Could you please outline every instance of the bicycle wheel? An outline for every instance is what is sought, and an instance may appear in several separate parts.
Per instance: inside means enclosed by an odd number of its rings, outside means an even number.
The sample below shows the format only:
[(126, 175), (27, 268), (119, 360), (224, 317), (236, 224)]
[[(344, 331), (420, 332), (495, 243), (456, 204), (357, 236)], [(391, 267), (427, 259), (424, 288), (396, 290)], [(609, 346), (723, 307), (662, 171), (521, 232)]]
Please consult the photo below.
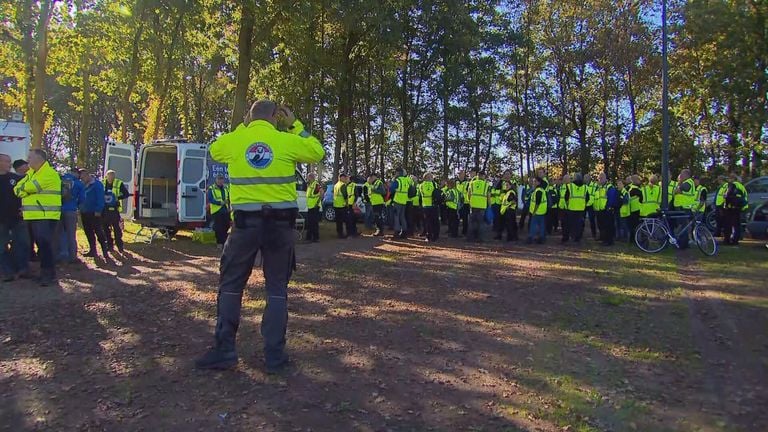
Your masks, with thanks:
[(661, 251), (667, 246), (669, 234), (667, 228), (657, 219), (645, 219), (638, 227), (635, 233), (635, 243), (642, 251), (649, 253), (656, 253)]
[(694, 239), (701, 252), (708, 256), (712, 256), (716, 254), (718, 249), (717, 242), (714, 236), (705, 226), (701, 225), (697, 225), (694, 229)]

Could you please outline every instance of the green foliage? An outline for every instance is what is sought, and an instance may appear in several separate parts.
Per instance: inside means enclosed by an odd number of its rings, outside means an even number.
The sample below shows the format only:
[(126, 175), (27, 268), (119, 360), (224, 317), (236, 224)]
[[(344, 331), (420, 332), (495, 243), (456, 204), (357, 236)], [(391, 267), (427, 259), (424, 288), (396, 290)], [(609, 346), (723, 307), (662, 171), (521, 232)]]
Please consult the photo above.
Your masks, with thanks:
[[(267, 97), (289, 105), (326, 145), (331, 176), (343, 169), (353, 173), (383, 172), (402, 164), (414, 173), (435, 172), (444, 176), (476, 165), (494, 173), (511, 170), (521, 177), (538, 165), (556, 172), (606, 170), (612, 176), (660, 171), (660, 33), (656, 2), (545, 0), (539, 2), (458, 0), (326, 1), (123, 0), (55, 1), (48, 36), (45, 145), (56, 153), (62, 163), (99, 164), (106, 138), (140, 144), (162, 136), (181, 135), (205, 143), (231, 127), (233, 104), (238, 93), (248, 101)], [(762, 168), (768, 119), (768, 42), (765, 30), (768, 4), (743, 0), (698, 0), (671, 4), (672, 167), (716, 171), (726, 168), (756, 175)], [(0, 85), (0, 116), (16, 108), (28, 113), (36, 51), (28, 41), (39, 42), (39, 2), (0, 0)], [(235, 85), (240, 71), (247, 72), (249, 85), (238, 92)], [(238, 49), (248, 45), (248, 69)], [(245, 46), (238, 39), (241, 34), (252, 35)]]

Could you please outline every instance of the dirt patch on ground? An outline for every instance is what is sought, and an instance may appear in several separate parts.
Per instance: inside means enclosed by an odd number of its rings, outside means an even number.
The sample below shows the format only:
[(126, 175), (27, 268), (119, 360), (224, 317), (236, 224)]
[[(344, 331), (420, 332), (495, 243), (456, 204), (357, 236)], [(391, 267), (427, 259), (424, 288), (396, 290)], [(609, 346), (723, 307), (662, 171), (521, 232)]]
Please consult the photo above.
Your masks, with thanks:
[(299, 265), (290, 289), (289, 351), (295, 366), (275, 378), (263, 373), (259, 327), (263, 301), (261, 272), (252, 274), (239, 336), (240, 367), (232, 372), (201, 372), (191, 369), (192, 360), (212, 342), (218, 263), (212, 248), (185, 240), (130, 245), (128, 255), (114, 263), (95, 262), (63, 268), (59, 285), (45, 289), (26, 283), (4, 284), (0, 289), (0, 427), (9, 430), (83, 430), (450, 431), (750, 431), (768, 428), (764, 411), (765, 325), (765, 289), (741, 293), (755, 301), (724, 300), (716, 306), (691, 306), (693, 287), (681, 284), (680, 275), (703, 285), (713, 270), (690, 265), (699, 275), (687, 275), (688, 263), (678, 273), (675, 255), (644, 256), (629, 248), (598, 249), (590, 243), (580, 246), (469, 245), (461, 241), (445, 241), (433, 246), (418, 240), (399, 241), (362, 238), (298, 246)]

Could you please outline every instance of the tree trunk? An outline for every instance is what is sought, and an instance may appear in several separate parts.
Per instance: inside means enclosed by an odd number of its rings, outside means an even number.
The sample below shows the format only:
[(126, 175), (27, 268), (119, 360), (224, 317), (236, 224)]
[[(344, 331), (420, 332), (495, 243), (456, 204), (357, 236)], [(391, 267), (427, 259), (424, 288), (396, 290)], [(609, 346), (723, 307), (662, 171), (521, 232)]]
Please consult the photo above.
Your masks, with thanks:
[(90, 100), (91, 96), (90, 71), (91, 65), (87, 54), (82, 54), (82, 81), (83, 99), (81, 117), (81, 122), (79, 138), (77, 164), (81, 166), (88, 166), (88, 160), (89, 150), (88, 146), (91, 120), (91, 105)]
[(241, 5), (241, 17), (240, 28), (238, 38), (238, 69), (236, 86), (233, 107), (230, 124), (231, 131), (243, 122), (247, 109), (247, 101), (252, 59), (252, 46), (255, 21), (255, 6), (252, 0), (242, 0)]
[(131, 56), (129, 63), (128, 76), (128, 81), (126, 87), (119, 104), (121, 112), (120, 120), (121, 124), (119, 137), (121, 142), (125, 143), (128, 139), (128, 131), (133, 122), (132, 108), (130, 99), (138, 82), (138, 76), (140, 67), (139, 56), (141, 39), (145, 28), (144, 21), (145, 12), (144, 1), (138, 0), (135, 7), (141, 7), (136, 24), (136, 30), (133, 38)]
[(45, 114), (44, 110), (45, 100), (45, 88), (48, 47), (48, 30), (51, 14), (52, 0), (44, 0), (40, 2), (40, 14), (37, 26), (37, 30), (38, 46), (34, 80), (35, 83), (34, 88), (33, 115), (31, 121), (32, 148), (41, 148), (45, 123)]

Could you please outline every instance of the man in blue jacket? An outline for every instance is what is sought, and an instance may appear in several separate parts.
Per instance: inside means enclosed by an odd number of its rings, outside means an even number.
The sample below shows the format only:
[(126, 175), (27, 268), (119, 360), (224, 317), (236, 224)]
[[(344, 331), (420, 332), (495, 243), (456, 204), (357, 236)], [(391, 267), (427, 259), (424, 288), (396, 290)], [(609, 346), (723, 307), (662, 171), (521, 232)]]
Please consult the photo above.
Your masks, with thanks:
[(97, 238), (102, 249), (103, 253), (105, 259), (109, 259), (108, 252), (108, 247), (101, 220), (101, 215), (104, 209), (105, 205), (104, 187), (102, 183), (95, 180), (91, 174), (86, 170), (81, 170), (80, 177), (85, 186), (84, 199), (80, 205), (81, 220), (89, 245), (89, 251), (83, 255), (89, 257), (97, 257), (96, 242)]
[(80, 173), (78, 168), (74, 168), (69, 172), (62, 176), (62, 209), (61, 218), (57, 226), (56, 233), (54, 238), (58, 243), (56, 249), (58, 261), (72, 263), (78, 261), (78, 249), (76, 237), (77, 223), (77, 213), (79, 206), (84, 200), (84, 186), (79, 177)]

